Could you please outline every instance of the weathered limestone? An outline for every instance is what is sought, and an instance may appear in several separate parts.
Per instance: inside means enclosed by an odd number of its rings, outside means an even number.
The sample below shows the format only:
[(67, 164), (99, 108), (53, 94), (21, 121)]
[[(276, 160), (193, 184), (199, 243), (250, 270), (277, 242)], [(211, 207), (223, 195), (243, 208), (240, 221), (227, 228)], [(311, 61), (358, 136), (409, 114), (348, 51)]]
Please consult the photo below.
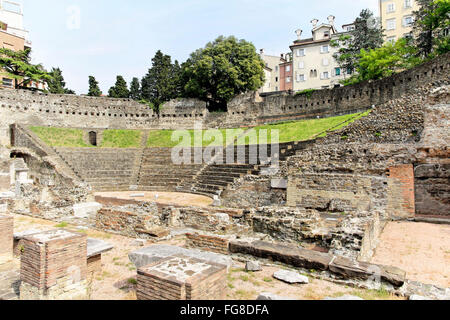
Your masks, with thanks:
[(256, 300), (263, 301), (283, 301), (294, 300), (294, 299), (283, 297), (270, 293), (265, 292), (260, 294), (259, 295)]
[(2, 264), (11, 261), (13, 257), (13, 236), (14, 220), (12, 216), (4, 216), (0, 215), (0, 264)]
[(87, 240), (87, 265), (88, 273), (94, 273), (101, 272), (102, 268), (102, 254), (113, 249), (113, 246), (101, 240), (89, 238)]
[(21, 300), (78, 300), (87, 299), (88, 291), (88, 285), (86, 280), (87, 274), (87, 244), (86, 235), (74, 233), (64, 230), (53, 230), (24, 237), (24, 250), (21, 257), (21, 267), (20, 271), (22, 283), (20, 289), (20, 296)]
[(291, 271), (285, 270), (280, 270), (276, 272), (275, 272), (273, 276), (274, 278), (290, 284), (307, 284), (310, 282), (309, 281), (308, 277), (299, 274), (299, 273)]
[(86, 203), (82, 203), (74, 204), (73, 208), (74, 214), (75, 217), (80, 218), (90, 218), (90, 217), (94, 218), (97, 213), (102, 207), (102, 205), (96, 202), (90, 202)]
[(247, 254), (262, 258), (266, 258), (285, 263), (297, 267), (301, 267), (310, 270), (312, 269), (317, 270), (327, 270), (329, 265), (333, 258), (333, 256), (324, 253), (303, 249), (295, 246), (283, 245), (259, 241), (251, 243), (236, 241), (232, 241), (230, 244), (230, 252), (235, 253)]
[(204, 260), (209, 262), (221, 264), (226, 266), (231, 267), (233, 263), (231, 257), (215, 253), (202, 251), (198, 250), (189, 249), (185, 249), (180, 247), (164, 245), (155, 245), (135, 251), (129, 254), (129, 258), (132, 263), (138, 268), (161, 261), (163, 259), (177, 255), (183, 255), (189, 257), (193, 257)]
[(255, 272), (262, 271), (262, 268), (259, 262), (257, 261), (247, 261), (246, 263), (245, 270), (248, 272)]
[(213, 263), (207, 261), (181, 255), (176, 255), (138, 269), (137, 284), (137, 296), (138, 300), (222, 300), (225, 294), (227, 269), (224, 265)]

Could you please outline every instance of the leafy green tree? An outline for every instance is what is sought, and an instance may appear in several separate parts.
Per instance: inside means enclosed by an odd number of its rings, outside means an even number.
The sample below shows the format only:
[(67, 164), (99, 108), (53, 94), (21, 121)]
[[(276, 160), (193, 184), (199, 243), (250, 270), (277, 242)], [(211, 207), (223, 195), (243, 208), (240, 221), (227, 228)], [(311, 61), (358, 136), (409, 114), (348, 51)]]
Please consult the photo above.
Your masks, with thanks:
[(134, 77), (130, 85), (130, 98), (137, 101), (141, 99), (141, 93), (140, 82), (138, 78)]
[(127, 83), (121, 75), (117, 76), (115, 86), (111, 87), (109, 91), (109, 97), (114, 98), (129, 98), (130, 96), (130, 91), (128, 90)]
[(374, 49), (367, 51), (363, 49), (361, 50), (359, 67), (358, 68), (358, 73), (362, 81), (363, 80), (375, 80), (390, 76), (395, 73), (411, 68), (420, 63), (422, 60), (416, 57), (416, 53), (417, 51), (415, 47), (409, 45), (408, 39), (403, 38), (394, 43), (388, 43), (380, 48)]
[(94, 76), (89, 76), (89, 89), (88, 96), (98, 97), (102, 96), (102, 92), (99, 87), (97, 82)]
[(214, 41), (207, 44), (204, 49), (199, 49), (191, 54), (190, 58), (182, 65), (183, 73), (184, 91), (187, 96), (202, 99), (209, 102), (209, 107), (211, 111), (218, 110), (225, 110), (228, 102), (237, 95), (249, 91), (259, 89), (263, 84), (265, 79), (264, 72), (264, 63), (257, 53), (253, 44), (244, 40), (239, 40), (233, 36), (227, 37), (220, 36)]
[(414, 25), (413, 23), (415, 44), (418, 49), (418, 54), (424, 58), (431, 57), (437, 54), (441, 54), (449, 51), (450, 47), (450, 0), (417, 0), (420, 7), (418, 11), (414, 12)]
[(173, 67), (171, 61), (171, 57), (162, 53), (159, 49), (152, 60), (152, 66), (142, 80), (141, 85), (141, 98), (152, 103), (157, 110), (160, 105), (169, 100), (176, 97), (175, 89), (176, 87), (173, 75)]
[(171, 77), (173, 81), (173, 98), (182, 97), (184, 92), (184, 86), (182, 76), (182, 69), (178, 61), (176, 59), (173, 65), (172, 64), (171, 73)]
[(72, 90), (65, 88), (66, 84), (60, 68), (52, 68), (51, 72), (49, 73), (52, 78), (51, 80), (47, 82), (48, 86), (48, 91), (53, 94), (74, 94), (76, 93)]
[(6, 75), (14, 80), (14, 88), (29, 89), (29, 85), (33, 82), (47, 82), (52, 80), (51, 75), (45, 70), (41, 64), (35, 65), (31, 64), (31, 49), (27, 49), (20, 51), (15, 51), (5, 48), (0, 48), (0, 66)]
[(350, 32), (350, 34), (343, 35), (337, 40), (333, 40), (330, 44), (334, 47), (339, 47), (338, 52), (333, 55), (341, 68), (347, 70), (351, 73), (357, 68), (359, 61), (361, 49), (368, 50), (375, 49), (381, 47), (383, 44), (384, 32), (377, 18), (375, 18), (373, 12), (368, 9), (361, 10), (361, 12), (359, 17), (355, 20), (355, 29)]

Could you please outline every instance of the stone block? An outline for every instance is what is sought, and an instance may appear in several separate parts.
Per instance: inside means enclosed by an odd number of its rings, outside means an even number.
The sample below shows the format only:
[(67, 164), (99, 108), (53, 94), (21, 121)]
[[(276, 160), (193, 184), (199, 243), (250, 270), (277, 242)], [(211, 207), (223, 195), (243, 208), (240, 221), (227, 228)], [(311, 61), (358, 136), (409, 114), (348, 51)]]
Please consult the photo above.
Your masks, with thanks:
[(75, 217), (80, 218), (84, 218), (95, 217), (99, 210), (101, 210), (102, 206), (100, 203), (94, 202), (87, 202), (89, 203), (84, 203), (74, 204), (73, 208), (74, 214)]
[(299, 274), (299, 273), (291, 271), (285, 270), (280, 270), (276, 272), (275, 272), (273, 276), (275, 279), (291, 284), (307, 284), (310, 282), (309, 281), (308, 277)]
[(137, 296), (138, 300), (223, 300), (226, 289), (226, 281), (227, 269), (224, 265), (212, 263), (207, 261), (181, 255), (176, 255), (138, 269), (137, 284)]
[(271, 188), (274, 189), (287, 189), (288, 185), (288, 183), (287, 179), (272, 179), (271, 182)]
[(249, 261), (247, 262), (246, 263), (245, 270), (248, 272), (255, 272), (262, 271), (262, 268), (259, 262), (257, 261)]
[(298, 246), (276, 244), (260, 241), (252, 242), (252, 243), (236, 241), (232, 241), (229, 246), (230, 252), (235, 253), (249, 254), (261, 258), (270, 259), (274, 261), (285, 263), (293, 266), (307, 269), (322, 270), (327, 270), (329, 264), (332, 260), (333, 256), (326, 253), (318, 252), (297, 247)]
[(132, 263), (138, 268), (154, 263), (156, 263), (168, 257), (172, 257), (176, 255), (182, 255), (190, 257), (194, 257), (200, 259), (213, 263), (221, 264), (227, 266), (229, 269), (233, 264), (232, 259), (228, 256), (223, 255), (215, 253), (192, 249), (187, 249), (175, 246), (163, 245), (155, 245), (135, 251), (129, 254), (129, 258)]

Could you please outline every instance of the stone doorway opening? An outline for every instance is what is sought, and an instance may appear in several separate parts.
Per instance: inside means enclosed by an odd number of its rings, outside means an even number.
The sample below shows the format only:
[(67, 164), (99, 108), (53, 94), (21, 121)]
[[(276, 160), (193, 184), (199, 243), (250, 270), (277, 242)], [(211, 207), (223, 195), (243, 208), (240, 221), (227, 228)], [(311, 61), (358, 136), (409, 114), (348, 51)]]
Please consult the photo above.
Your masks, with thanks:
[(89, 144), (93, 146), (97, 146), (97, 133), (93, 131), (92, 131), (90, 132), (89, 133)]

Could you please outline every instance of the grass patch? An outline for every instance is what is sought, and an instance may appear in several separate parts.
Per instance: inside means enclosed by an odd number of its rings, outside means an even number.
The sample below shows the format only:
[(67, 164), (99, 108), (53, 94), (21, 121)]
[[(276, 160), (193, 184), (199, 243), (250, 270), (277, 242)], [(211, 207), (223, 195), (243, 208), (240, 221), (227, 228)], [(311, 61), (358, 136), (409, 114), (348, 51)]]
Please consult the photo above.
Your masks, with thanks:
[[(85, 133), (80, 129), (59, 128), (39, 127), (30, 127), (30, 130), (40, 138), (44, 142), (48, 145), (55, 147), (80, 148), (98, 148), (86, 143), (83, 138)], [(103, 133), (103, 138), (100, 145), (97, 147), (102, 148), (138, 148), (140, 147), (142, 132), (138, 130), (105, 130)]]
[(67, 222), (62, 222), (54, 226), (57, 228), (65, 228), (69, 225), (68, 224)]
[(269, 283), (273, 282), (273, 279), (268, 277), (264, 277), (263, 281), (267, 283)]
[(135, 285), (137, 285), (137, 280), (134, 278), (130, 278), (127, 280), (128, 284)]
[(30, 130), (40, 138), (44, 142), (48, 145), (55, 147), (91, 147), (83, 141), (83, 137), (84, 133), (83, 130), (76, 129), (60, 128), (36, 127), (31, 127)]
[(103, 138), (101, 144), (101, 148), (138, 148), (140, 147), (142, 132), (137, 130), (107, 130), (103, 132)]

